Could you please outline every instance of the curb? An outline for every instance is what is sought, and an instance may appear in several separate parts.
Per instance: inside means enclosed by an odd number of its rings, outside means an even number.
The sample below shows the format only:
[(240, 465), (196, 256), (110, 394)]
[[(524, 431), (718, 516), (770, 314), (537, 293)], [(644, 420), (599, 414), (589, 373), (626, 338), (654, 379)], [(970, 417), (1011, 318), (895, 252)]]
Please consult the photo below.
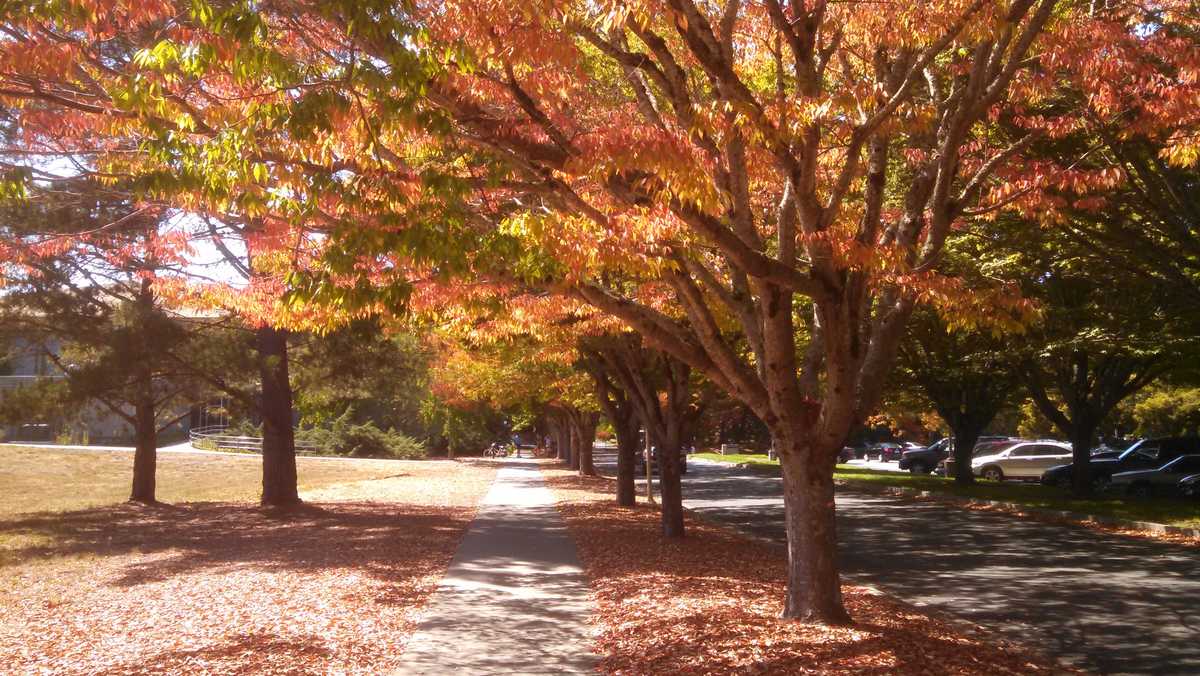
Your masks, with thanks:
[(1060, 519), (1081, 524), (1092, 523), (1155, 533), (1177, 535), (1200, 538), (1200, 528), (1179, 527), (1160, 523), (1130, 520), (1063, 510), (1055, 510), (1033, 507), (1014, 502), (958, 497), (930, 491), (899, 487), (867, 487), (853, 486), (844, 481), (838, 485), (854, 491), (930, 499), (945, 503), (961, 505), (971, 505), (1000, 508), (1005, 511), (1015, 511), (1038, 516)]

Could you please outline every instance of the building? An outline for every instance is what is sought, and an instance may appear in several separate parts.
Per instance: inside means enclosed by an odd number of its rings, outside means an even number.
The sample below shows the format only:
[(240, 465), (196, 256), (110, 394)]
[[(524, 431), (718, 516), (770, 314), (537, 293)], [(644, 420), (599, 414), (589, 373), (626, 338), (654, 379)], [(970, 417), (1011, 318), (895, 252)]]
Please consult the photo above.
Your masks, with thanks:
[[(67, 415), (19, 421), (0, 422), (0, 441), (58, 442), (92, 444), (130, 444), (134, 438), (134, 431), (129, 422), (99, 402), (90, 402)], [(7, 348), (0, 351), (0, 397), (10, 390), (31, 385), (47, 379), (61, 379), (66, 378), (55, 365), (51, 355), (59, 354), (60, 344), (54, 339), (39, 341), (22, 338), (10, 340)], [(186, 416), (160, 433), (167, 437), (187, 434), (191, 416)]]

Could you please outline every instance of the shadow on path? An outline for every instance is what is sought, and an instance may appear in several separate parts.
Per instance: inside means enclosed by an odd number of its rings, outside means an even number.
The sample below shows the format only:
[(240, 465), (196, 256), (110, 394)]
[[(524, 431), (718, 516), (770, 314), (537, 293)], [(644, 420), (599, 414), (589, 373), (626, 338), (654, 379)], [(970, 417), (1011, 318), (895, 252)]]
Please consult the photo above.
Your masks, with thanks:
[(507, 460), (469, 529), (405, 653), (405, 674), (590, 673), (597, 658), (591, 653), (592, 633), (586, 619), (592, 610), (589, 589), (572, 542), (534, 461)]

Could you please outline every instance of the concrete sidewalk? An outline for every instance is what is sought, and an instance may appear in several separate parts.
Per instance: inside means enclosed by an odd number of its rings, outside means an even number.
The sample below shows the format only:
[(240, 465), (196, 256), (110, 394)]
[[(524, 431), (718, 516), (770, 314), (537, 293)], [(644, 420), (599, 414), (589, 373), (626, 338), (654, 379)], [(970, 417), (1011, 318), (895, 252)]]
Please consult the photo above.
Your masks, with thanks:
[(535, 461), (510, 459), (505, 462), (461, 544), (405, 652), (405, 674), (568, 674), (593, 672), (596, 658), (592, 651), (593, 634), (587, 618), (594, 609), (574, 545), (554, 505), (553, 493), (545, 486)]

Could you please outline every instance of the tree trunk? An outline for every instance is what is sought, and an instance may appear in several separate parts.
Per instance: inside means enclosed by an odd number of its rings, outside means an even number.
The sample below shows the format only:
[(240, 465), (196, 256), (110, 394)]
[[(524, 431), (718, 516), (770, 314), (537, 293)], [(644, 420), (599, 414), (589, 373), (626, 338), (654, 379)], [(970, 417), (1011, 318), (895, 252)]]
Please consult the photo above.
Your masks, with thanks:
[(827, 624), (848, 624), (850, 619), (843, 602), (837, 563), (837, 541), (832, 466), (837, 449), (817, 449), (783, 439), (775, 439), (776, 448), (781, 450), (785, 505), (785, 522), (788, 539), (788, 580), (783, 617)]
[(581, 414), (579, 424), (579, 465), (578, 469), (581, 476), (597, 476), (593, 455), (595, 436), (598, 422), (596, 414)]
[(156, 503), (156, 463), (157, 427), (153, 373), (151, 365), (151, 357), (157, 346), (153, 344), (149, 334), (151, 317), (154, 313), (154, 298), (151, 279), (143, 278), (136, 302), (136, 309), (138, 320), (138, 342), (141, 358), (134, 367), (137, 387), (134, 404), (135, 454), (130, 501), (151, 504)]
[(677, 438), (660, 445), (657, 450), (659, 471), (659, 489), (661, 504), (661, 519), (663, 535), (669, 538), (681, 538), (685, 536), (680, 465), (680, 445)]
[(1072, 464), (1071, 479), (1073, 496), (1077, 498), (1089, 498), (1093, 492), (1090, 462), (1091, 451), (1095, 437), (1097, 425), (1086, 415), (1077, 415), (1072, 419), (1073, 423), (1070, 438), (1072, 446)]
[(290, 505), (299, 503), (294, 436), (292, 424), (292, 391), (289, 378), (287, 339), (287, 332), (265, 325), (257, 331), (258, 360), (261, 382), (263, 430), (263, 488), (261, 501), (263, 505)]
[(143, 397), (135, 407), (135, 449), (132, 486), (130, 501), (151, 504), (156, 503), (156, 464), (157, 426), (154, 403), (152, 398)]
[(578, 425), (572, 415), (572, 419), (568, 424), (569, 454), (568, 463), (568, 467), (573, 470), (579, 471), (581, 466), (581, 457), (582, 443), (581, 432)]
[(617, 439), (617, 483), (616, 496), (617, 504), (623, 506), (634, 506), (636, 502), (636, 487), (635, 483), (636, 459), (639, 444), (638, 423), (637, 417), (629, 413), (624, 420), (613, 421)]
[(548, 417), (547, 422), (554, 451), (554, 457), (567, 463), (567, 445), (564, 441), (563, 434), (564, 424), (562, 418), (557, 415)]
[(956, 483), (963, 485), (975, 484), (975, 478), (971, 464), (973, 451), (982, 430), (980, 426), (964, 421), (956, 421), (952, 430), (954, 436), (953, 441), (954, 445), (953, 454), (955, 460), (954, 467), (954, 478)]
[(1098, 390), (1104, 387), (1103, 378), (1099, 376), (1093, 378), (1089, 355), (1082, 350), (1075, 350), (1072, 355), (1072, 382), (1073, 390), (1067, 398), (1070, 417), (1069, 437), (1072, 445), (1072, 495), (1077, 498), (1088, 498), (1092, 492), (1090, 453), (1098, 424), (1103, 417), (1093, 410), (1088, 401), (1093, 385)]

